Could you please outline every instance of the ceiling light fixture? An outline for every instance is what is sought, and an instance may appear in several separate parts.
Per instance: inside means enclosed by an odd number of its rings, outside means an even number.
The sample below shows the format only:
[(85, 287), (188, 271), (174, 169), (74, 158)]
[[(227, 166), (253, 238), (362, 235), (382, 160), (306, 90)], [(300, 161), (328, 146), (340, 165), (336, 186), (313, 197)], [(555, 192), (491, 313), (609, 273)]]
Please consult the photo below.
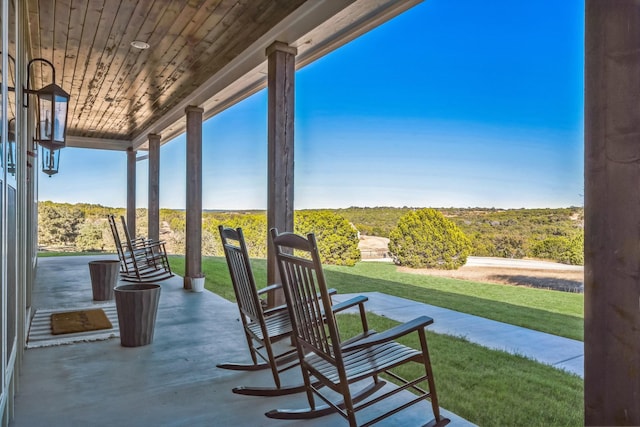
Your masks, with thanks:
[(130, 43), (132, 47), (143, 50), (147, 49), (151, 46), (149, 44), (143, 41), (135, 40)]

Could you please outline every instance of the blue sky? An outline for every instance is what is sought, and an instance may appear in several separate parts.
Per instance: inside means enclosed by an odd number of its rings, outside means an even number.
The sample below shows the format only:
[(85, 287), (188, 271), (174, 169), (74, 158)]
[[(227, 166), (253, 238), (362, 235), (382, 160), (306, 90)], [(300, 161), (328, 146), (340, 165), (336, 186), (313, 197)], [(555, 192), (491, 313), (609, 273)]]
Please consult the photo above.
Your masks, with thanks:
[[(579, 206), (583, 204), (583, 75), (584, 3), (580, 0), (553, 0), (527, 1), (428, 0), (296, 73), (295, 184), (295, 209), (361, 206), (472, 207), (518, 208)], [(208, 121), (203, 126), (203, 205), (205, 209), (265, 209), (267, 204), (266, 89)], [(126, 153), (68, 148), (61, 153), (60, 173), (50, 179), (41, 174), (39, 200), (94, 203), (122, 207), (126, 205)], [(185, 208), (185, 140), (183, 135), (162, 146), (161, 153), (160, 207)], [(147, 161), (138, 162), (137, 205), (144, 208), (147, 203)], [(225, 165), (218, 159), (234, 156), (240, 164)]]

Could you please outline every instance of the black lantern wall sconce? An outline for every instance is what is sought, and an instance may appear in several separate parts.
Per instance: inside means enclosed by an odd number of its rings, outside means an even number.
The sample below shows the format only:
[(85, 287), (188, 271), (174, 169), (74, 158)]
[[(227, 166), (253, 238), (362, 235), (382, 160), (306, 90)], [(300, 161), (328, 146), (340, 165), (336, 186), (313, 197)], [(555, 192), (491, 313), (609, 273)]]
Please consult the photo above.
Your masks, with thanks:
[[(66, 138), (68, 107), (70, 95), (55, 83), (55, 68), (51, 62), (43, 58), (34, 58), (27, 64), (27, 87), (22, 89), (25, 96), (24, 108), (29, 106), (29, 95), (35, 94), (38, 100), (36, 133), (33, 139), (42, 149), (42, 171), (51, 177), (59, 171), (59, 149), (66, 147)], [(38, 90), (30, 89), (32, 65), (37, 62), (41, 62), (51, 67), (52, 83)], [(9, 123), (9, 133), (8, 137), (9, 146), (7, 156), (7, 172), (15, 174), (16, 165), (15, 158), (15, 119), (11, 119)], [(12, 56), (8, 55), (13, 62), (15, 67), (15, 60)], [(15, 91), (15, 87), (9, 87), (9, 91)], [(13, 121), (13, 132), (11, 126), (11, 121)]]
[(27, 71), (27, 85), (29, 85), (31, 80), (30, 78), (31, 68), (35, 62), (42, 62), (50, 66), (52, 71), (52, 83), (38, 90), (33, 90), (28, 87), (23, 91), (27, 94), (33, 94), (37, 95), (38, 100), (36, 133), (34, 140), (41, 146), (50, 150), (57, 150), (65, 147), (66, 143), (67, 115), (70, 95), (55, 83), (55, 68), (51, 62), (42, 58), (35, 58), (28, 62)]

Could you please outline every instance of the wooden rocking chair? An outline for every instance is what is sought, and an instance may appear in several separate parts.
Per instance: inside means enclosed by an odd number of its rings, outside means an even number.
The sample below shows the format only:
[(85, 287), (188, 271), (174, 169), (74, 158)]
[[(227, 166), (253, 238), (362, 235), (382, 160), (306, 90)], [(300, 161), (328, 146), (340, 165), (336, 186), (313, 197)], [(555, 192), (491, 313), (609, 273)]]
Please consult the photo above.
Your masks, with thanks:
[[(277, 409), (266, 413), (267, 417), (281, 419), (304, 419), (313, 418), (333, 412), (338, 412), (349, 421), (350, 426), (357, 426), (356, 413), (406, 389), (413, 389), (418, 395), (405, 403), (363, 424), (369, 426), (423, 400), (430, 400), (434, 418), (428, 425), (447, 425), (449, 420), (440, 416), (436, 390), (431, 367), (424, 328), (434, 321), (426, 315), (381, 333), (372, 331), (363, 338), (353, 341), (341, 342), (335, 318), (332, 314), (330, 301), (314, 235), (310, 233), (307, 238), (291, 233), (278, 234), (277, 229), (272, 229), (271, 234), (292, 324), (294, 338), (305, 384), (309, 408), (300, 410)], [(351, 394), (350, 385), (370, 377), (373, 381), (371, 388), (382, 382), (377, 376), (383, 372), (402, 385), (365, 402), (363, 395)], [(424, 365), (424, 375), (408, 381), (389, 370), (409, 362), (416, 362)], [(417, 333), (422, 346), (418, 350), (399, 344), (393, 340), (410, 333)], [(324, 393), (327, 388), (342, 396), (342, 402), (336, 403)], [(314, 399), (316, 395), (327, 405), (317, 406)], [(326, 388), (322, 390), (314, 384), (312, 379), (318, 380)], [(425, 382), (429, 385), (426, 390), (418, 386)], [(318, 293), (322, 296), (320, 301), (314, 296)]]
[(164, 242), (141, 238), (132, 238), (125, 221), (121, 215), (121, 221), (123, 233), (125, 237), (125, 244), (121, 240), (114, 215), (107, 215), (120, 262), (120, 274), (123, 281), (138, 283), (146, 283), (159, 281), (167, 279), (173, 276), (168, 260), (165, 248)]
[[(243, 386), (234, 388), (233, 392), (238, 394), (260, 396), (276, 396), (302, 392), (306, 389), (304, 384), (289, 386), (283, 386), (279, 374), (294, 367), (299, 363), (296, 349), (287, 349), (276, 352), (274, 344), (291, 336), (292, 328), (286, 305), (266, 310), (260, 297), (281, 287), (280, 283), (257, 290), (242, 229), (227, 228), (220, 225), (219, 230), (232, 282), (247, 344), (251, 353), (252, 364), (223, 363), (216, 366), (224, 369), (253, 371), (270, 368), (276, 387), (251, 387)], [(360, 304), (361, 316), (365, 317), (363, 304), (366, 298), (360, 297), (333, 306), (332, 310), (339, 311)], [(329, 293), (336, 293), (333, 289)]]

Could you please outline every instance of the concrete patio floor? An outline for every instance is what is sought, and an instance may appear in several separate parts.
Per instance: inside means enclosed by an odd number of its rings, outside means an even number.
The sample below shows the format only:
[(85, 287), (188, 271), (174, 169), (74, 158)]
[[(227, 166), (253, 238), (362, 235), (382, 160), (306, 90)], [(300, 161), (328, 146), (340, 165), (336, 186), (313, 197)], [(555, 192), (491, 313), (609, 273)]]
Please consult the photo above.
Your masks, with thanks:
[[(162, 288), (153, 344), (147, 346), (132, 348), (121, 347), (119, 338), (27, 349), (16, 395), (14, 417), (10, 427), (67, 426), (306, 426), (348, 425), (338, 414), (300, 422), (267, 419), (263, 414), (273, 408), (302, 408), (307, 406), (304, 393), (276, 398), (263, 398), (234, 395), (230, 389), (240, 385), (273, 385), (269, 371), (249, 373), (218, 369), (215, 364), (226, 361), (240, 362), (249, 360), (235, 305), (210, 292), (193, 293), (182, 290), (182, 278), (176, 277), (161, 282)], [(61, 310), (106, 305), (92, 302), (88, 261), (110, 257), (84, 257), (39, 258), (32, 306), (34, 310)], [(402, 426), (423, 425), (431, 419), (430, 405), (424, 403), (401, 412), (379, 424), (385, 426)], [(444, 410), (444, 415), (452, 419), (451, 426), (467, 426), (472, 424)], [(297, 383), (300, 379), (298, 369), (288, 372), (285, 383)], [(359, 418), (363, 422), (375, 415), (367, 409)]]

